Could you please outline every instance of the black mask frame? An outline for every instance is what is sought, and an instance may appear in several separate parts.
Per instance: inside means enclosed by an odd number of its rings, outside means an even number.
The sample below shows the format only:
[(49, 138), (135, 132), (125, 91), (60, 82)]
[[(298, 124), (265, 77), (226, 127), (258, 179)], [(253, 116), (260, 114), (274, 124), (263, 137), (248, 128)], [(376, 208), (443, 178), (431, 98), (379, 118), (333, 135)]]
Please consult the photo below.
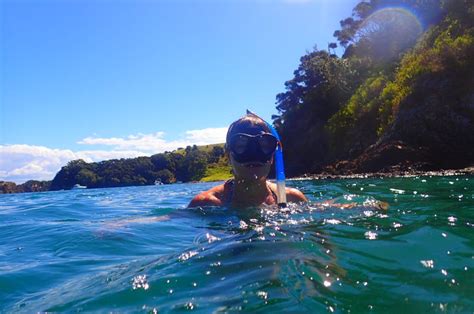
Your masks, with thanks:
[(257, 162), (266, 163), (270, 161), (277, 147), (278, 141), (275, 136), (269, 133), (264, 133), (255, 135), (251, 135), (246, 133), (237, 133), (230, 138), (229, 147), (230, 152), (236, 161), (240, 163)]

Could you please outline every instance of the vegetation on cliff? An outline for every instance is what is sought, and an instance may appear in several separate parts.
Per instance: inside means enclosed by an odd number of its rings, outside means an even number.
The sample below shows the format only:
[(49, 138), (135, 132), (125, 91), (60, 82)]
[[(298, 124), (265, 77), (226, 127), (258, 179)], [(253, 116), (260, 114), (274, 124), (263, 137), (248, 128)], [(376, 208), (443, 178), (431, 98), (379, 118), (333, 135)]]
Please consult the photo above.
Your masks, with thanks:
[[(474, 162), (474, 57), (474, 2), (466, 0), (372, 0), (359, 3), (353, 10), (353, 16), (340, 22), (342, 28), (334, 33), (338, 43), (330, 43), (327, 50), (316, 50), (303, 56), (293, 79), (285, 83), (286, 92), (277, 95), (277, 109), (280, 114), (273, 117), (284, 143), (289, 175), (319, 172), (329, 165), (341, 160), (362, 158), (371, 171), (389, 170), (392, 165), (404, 162), (409, 165), (420, 161), (426, 169), (465, 167)], [(358, 167), (359, 163), (345, 163), (337, 169), (343, 171), (367, 171)], [(379, 161), (382, 152), (401, 155), (384, 163)], [(344, 49), (343, 57), (331, 53), (338, 45)], [(369, 165), (372, 159), (377, 160), (374, 165)]]

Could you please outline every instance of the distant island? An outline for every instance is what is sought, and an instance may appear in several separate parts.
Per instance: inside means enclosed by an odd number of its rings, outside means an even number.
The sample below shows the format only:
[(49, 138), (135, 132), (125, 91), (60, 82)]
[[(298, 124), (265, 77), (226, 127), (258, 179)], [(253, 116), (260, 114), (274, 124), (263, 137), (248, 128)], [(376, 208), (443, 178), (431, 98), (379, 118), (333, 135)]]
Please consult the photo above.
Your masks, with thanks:
[[(474, 166), (474, 2), (470, 0), (370, 0), (361, 2), (354, 7), (352, 16), (340, 21), (341, 29), (334, 31), (336, 42), (328, 43), (327, 49), (310, 51), (302, 57), (293, 78), (285, 82), (285, 91), (276, 96), (276, 109), (278, 113), (271, 118), (283, 141), (287, 175), (291, 177), (316, 174), (331, 175), (348, 175), (364, 173), (399, 173), (468, 168)], [(81, 160), (71, 161), (58, 172), (52, 181), (29, 181), (20, 185), (9, 182), (0, 182), (0, 192), (4, 193), (70, 189), (76, 184), (91, 187), (107, 187), (210, 180), (222, 180), (232, 176), (222, 143), (203, 147), (190, 146), (185, 149), (144, 157), (88, 163)], [(341, 58), (335, 52), (337, 48), (344, 50)]]
[(0, 181), (0, 194), (18, 193), (33, 192), (38, 192), (49, 191), (51, 183), (51, 181), (46, 181), (30, 180), (22, 184), (17, 185), (16, 183), (12, 182), (4, 181)]

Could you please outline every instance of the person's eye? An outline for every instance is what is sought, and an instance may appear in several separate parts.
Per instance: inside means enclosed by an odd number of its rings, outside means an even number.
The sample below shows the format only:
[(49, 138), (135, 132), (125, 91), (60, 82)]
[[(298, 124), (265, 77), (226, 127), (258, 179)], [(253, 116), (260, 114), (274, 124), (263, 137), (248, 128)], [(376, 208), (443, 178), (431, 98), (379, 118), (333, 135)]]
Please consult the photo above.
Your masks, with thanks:
[(235, 141), (233, 147), (234, 151), (238, 154), (243, 154), (241, 153), (245, 152), (248, 142), (249, 141), (245, 138), (239, 138), (239, 139)]
[(266, 154), (272, 153), (275, 149), (276, 147), (276, 143), (273, 139), (269, 138), (262, 138), (260, 142), (260, 146), (262, 151)]

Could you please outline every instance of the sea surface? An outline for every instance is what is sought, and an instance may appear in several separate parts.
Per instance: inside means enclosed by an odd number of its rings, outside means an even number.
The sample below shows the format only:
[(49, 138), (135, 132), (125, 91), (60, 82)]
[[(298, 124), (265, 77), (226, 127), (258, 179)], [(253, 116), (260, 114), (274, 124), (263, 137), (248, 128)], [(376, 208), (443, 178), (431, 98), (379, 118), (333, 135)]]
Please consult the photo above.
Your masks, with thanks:
[(232, 312), (273, 313), (423, 313), (427, 312), (474, 313), (474, 176), (422, 177), (287, 181), (287, 185), (300, 188), (311, 201), (305, 205), (292, 205), (285, 209), (271, 207), (237, 210), (227, 208), (185, 209), (194, 195), (218, 183), (183, 184), (0, 195), (0, 312), (30, 313), (39, 311), (68, 312), (219, 313)]

